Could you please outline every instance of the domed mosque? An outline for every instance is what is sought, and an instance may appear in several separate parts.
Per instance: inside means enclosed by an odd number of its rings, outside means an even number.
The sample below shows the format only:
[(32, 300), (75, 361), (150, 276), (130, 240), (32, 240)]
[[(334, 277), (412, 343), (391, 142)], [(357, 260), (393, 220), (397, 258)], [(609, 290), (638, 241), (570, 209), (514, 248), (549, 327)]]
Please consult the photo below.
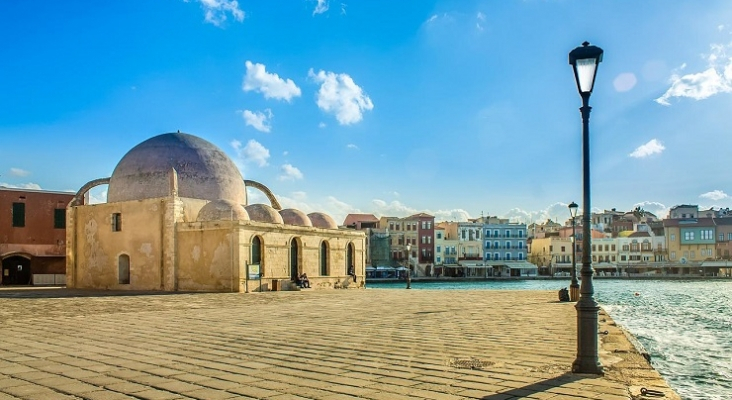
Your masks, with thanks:
[[(297, 209), (283, 209), (269, 189), (259, 182), (244, 179), (232, 160), (219, 148), (202, 138), (179, 132), (155, 136), (135, 146), (120, 160), (110, 177), (93, 180), (79, 190), (67, 210), (67, 287), (77, 288), (130, 290), (248, 292), (298, 289), (299, 276), (306, 274), (313, 288), (355, 288), (364, 286), (365, 266), (365, 237), (362, 232), (339, 228), (329, 215), (319, 212), (307, 214)], [(81, 204), (91, 188), (108, 183), (107, 203)], [(271, 204), (248, 204), (247, 187), (262, 191)]]

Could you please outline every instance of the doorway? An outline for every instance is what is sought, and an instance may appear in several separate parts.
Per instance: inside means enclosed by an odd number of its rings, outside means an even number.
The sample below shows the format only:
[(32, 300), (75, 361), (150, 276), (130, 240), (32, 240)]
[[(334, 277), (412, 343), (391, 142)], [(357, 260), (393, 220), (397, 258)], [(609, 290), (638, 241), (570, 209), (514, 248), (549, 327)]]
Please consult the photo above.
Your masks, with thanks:
[(2, 285), (31, 285), (31, 276), (30, 259), (20, 256), (11, 256), (2, 260)]
[(291, 281), (297, 281), (299, 277), (299, 244), (297, 238), (292, 238), (290, 246), (290, 257)]

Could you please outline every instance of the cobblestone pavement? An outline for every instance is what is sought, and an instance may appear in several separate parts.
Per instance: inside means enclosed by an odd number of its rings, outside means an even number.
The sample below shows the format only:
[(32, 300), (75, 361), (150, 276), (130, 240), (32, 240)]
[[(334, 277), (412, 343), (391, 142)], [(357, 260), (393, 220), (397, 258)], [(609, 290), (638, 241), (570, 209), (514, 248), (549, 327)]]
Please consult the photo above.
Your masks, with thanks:
[(310, 290), (297, 292), (190, 294), (152, 294), (44, 289), (4, 290), (0, 290), (0, 398), (51, 399), (214, 399), (237, 398), (268, 399), (506, 399), (617, 399), (640, 398), (640, 387), (664, 391), (668, 398), (678, 398), (632, 347), (608, 316), (601, 315), (602, 359), (607, 371), (604, 376), (573, 374), (568, 371), (576, 353), (576, 312), (572, 304), (556, 302), (556, 293), (533, 291), (348, 290)]

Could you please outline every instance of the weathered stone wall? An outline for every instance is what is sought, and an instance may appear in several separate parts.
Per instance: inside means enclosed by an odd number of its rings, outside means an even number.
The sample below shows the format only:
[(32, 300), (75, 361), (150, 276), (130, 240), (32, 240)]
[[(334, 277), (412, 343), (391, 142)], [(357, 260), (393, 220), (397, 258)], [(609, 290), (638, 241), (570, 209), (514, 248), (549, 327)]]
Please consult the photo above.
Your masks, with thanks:
[(238, 230), (235, 222), (227, 221), (221, 221), (208, 224), (204, 227), (198, 224), (198, 229), (178, 230), (177, 235), (177, 289), (183, 291), (239, 291), (238, 240)]
[[(84, 288), (128, 289), (143, 290), (162, 290), (163, 279), (162, 262), (163, 264), (162, 242), (164, 222), (165, 199), (147, 199), (138, 201), (110, 203), (75, 207), (69, 212), (76, 214), (69, 221), (74, 225), (66, 228), (77, 231), (70, 242), (71, 254), (67, 255), (67, 273), (67, 279), (71, 287)], [(130, 257), (130, 284), (119, 284), (118, 259), (123, 253)], [(112, 232), (112, 213), (121, 213), (121, 231)]]

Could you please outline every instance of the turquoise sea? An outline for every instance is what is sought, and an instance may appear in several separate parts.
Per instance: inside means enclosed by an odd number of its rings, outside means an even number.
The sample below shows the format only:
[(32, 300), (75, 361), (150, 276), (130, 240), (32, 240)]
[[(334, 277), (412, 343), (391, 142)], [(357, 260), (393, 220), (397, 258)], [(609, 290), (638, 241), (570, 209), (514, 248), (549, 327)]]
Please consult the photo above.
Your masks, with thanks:
[[(594, 283), (597, 300), (616, 322), (624, 327), (636, 337), (651, 355), (652, 364), (665, 378), (683, 399), (725, 400), (732, 399), (732, 280), (695, 280), (691, 281), (596, 279)], [(549, 280), (503, 280), (499, 281), (452, 282), (438, 281), (412, 281), (412, 289), (455, 290), (558, 290), (569, 285), (569, 281)], [(367, 283), (368, 288), (404, 289), (405, 281), (384, 283)]]

